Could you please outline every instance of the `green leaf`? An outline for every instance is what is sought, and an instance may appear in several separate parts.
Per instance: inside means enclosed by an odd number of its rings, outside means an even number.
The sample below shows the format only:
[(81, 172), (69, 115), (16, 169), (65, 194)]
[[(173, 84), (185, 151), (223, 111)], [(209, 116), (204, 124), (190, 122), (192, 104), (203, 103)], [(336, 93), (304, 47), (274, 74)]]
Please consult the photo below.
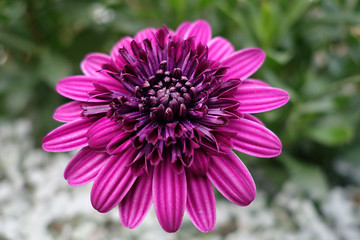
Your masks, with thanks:
[(23, 37), (10, 32), (5, 31), (4, 29), (0, 29), (0, 42), (4, 44), (6, 46), (18, 51), (21, 51), (26, 53), (30, 53), (30, 52), (34, 53), (38, 53), (40, 50), (40, 48), (28, 39), (26, 39)]
[(55, 52), (52, 52), (48, 50), (45, 50), (41, 56), (40, 67), (39, 66), (40, 74), (41, 76), (45, 78), (47, 82), (49, 82), (51, 86), (55, 86), (60, 79), (65, 77), (71, 75), (71, 67), (69, 61), (68, 61), (61, 55)]
[(329, 146), (335, 146), (344, 144), (350, 142), (350, 141), (354, 136), (354, 129), (350, 126), (338, 124), (324, 124), (320, 125), (319, 123), (319, 125), (312, 127), (307, 130), (306, 134), (314, 140), (322, 144)]

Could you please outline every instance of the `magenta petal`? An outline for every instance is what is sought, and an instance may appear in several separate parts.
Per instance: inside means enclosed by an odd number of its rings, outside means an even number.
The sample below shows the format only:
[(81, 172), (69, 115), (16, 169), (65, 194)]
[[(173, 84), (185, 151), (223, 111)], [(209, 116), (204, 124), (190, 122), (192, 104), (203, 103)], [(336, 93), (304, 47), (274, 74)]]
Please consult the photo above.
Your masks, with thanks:
[(220, 37), (216, 37), (210, 40), (207, 45), (208, 45), (209, 53), (208, 52), (209, 59), (214, 60), (221, 61), (227, 56), (228, 56), (234, 52), (234, 48), (230, 42), (224, 38)]
[(69, 151), (83, 147), (88, 146), (88, 141), (86, 135), (88, 128), (93, 124), (94, 120), (86, 118), (82, 118), (65, 124), (55, 129), (46, 135), (43, 140), (42, 146), (44, 150), (51, 152), (62, 152)]
[(92, 82), (95, 80), (91, 77), (85, 76), (70, 76), (60, 80), (56, 87), (57, 92), (62, 95), (71, 99), (81, 101), (87, 102), (89, 99), (88, 91), (89, 92), (94, 89)]
[(130, 47), (132, 39), (131, 37), (127, 36), (123, 38), (114, 45), (110, 52), (110, 55), (113, 62), (119, 69), (123, 68), (125, 64), (125, 60), (121, 57), (119, 52), (120, 48), (124, 48), (131, 52), (131, 47)]
[(236, 93), (236, 98), (240, 103), (240, 107), (239, 105), (238, 111), (244, 113), (256, 113), (269, 111), (281, 107), (289, 101), (289, 96), (287, 92), (281, 89), (269, 87), (256, 87), (248, 86), (244, 85), (244, 86), (241, 85), (238, 89)]
[(94, 98), (89, 98), (89, 92), (95, 89), (93, 84), (94, 82), (98, 83), (107, 88), (118, 92), (122, 92), (127, 91), (123, 87), (118, 81), (113, 78), (107, 77), (81, 76), (71, 76), (61, 80), (56, 87), (57, 92), (62, 95), (71, 99), (79, 101), (88, 102), (97, 102), (102, 101)]
[(128, 92), (119, 81), (111, 77), (100, 77), (95, 79), (94, 79), (93, 83), (94, 82), (98, 83), (110, 90), (117, 92), (124, 93), (128, 94)]
[(153, 40), (152, 41), (153, 45), (155, 43), (155, 39), (154, 34), (156, 31), (156, 29), (154, 28), (147, 28), (145, 29), (144, 29), (140, 31), (134, 36), (134, 40), (135, 40), (140, 43), (141, 42), (145, 39)]
[(278, 156), (281, 152), (282, 146), (280, 141), (278, 137), (272, 132), (264, 126), (257, 123), (253, 121), (243, 118), (239, 119), (233, 120), (229, 124), (231, 127), (238, 134), (232, 139), (233, 141), (234, 149), (247, 154), (258, 157), (264, 157), (266, 158)]
[(194, 160), (190, 167), (192, 173), (198, 176), (204, 176), (208, 170), (209, 164), (209, 155), (203, 151), (201, 150), (195, 150), (194, 153)]
[(118, 155), (112, 155), (103, 167), (96, 178), (92, 187), (91, 196), (91, 202), (94, 208), (100, 212), (108, 212), (118, 204), (125, 196), (133, 185), (137, 177), (132, 174), (129, 165), (132, 160), (134, 150), (130, 149)]
[(203, 177), (195, 176), (191, 174), (187, 174), (187, 184), (188, 190), (186, 206), (186, 210), (190, 218), (193, 223), (200, 231), (205, 232), (211, 232), (214, 228), (216, 220), (216, 213), (215, 198), (213, 189), (211, 184), (207, 177)]
[(257, 48), (248, 48), (236, 52), (224, 60), (221, 64), (225, 67), (228, 67), (226, 74), (225, 79), (237, 78), (242, 80), (247, 78), (257, 71), (263, 63), (265, 59), (265, 53), (261, 49)]
[(133, 186), (122, 201), (120, 202), (119, 207), (120, 220), (123, 225), (131, 229), (137, 227), (142, 221), (148, 212), (151, 206), (152, 202), (152, 180), (150, 175), (144, 174), (137, 179)]
[(89, 148), (90, 147), (85, 147), (74, 156), (69, 163), (66, 168), (64, 174), (65, 179), (67, 180), (69, 184), (73, 186), (82, 185), (87, 183), (91, 181), (95, 178), (106, 161), (109, 157), (109, 155), (101, 152), (95, 151)]
[(122, 152), (128, 148), (129, 146), (133, 146), (133, 144), (131, 140), (131, 132), (121, 132), (110, 141), (107, 147), (107, 152), (112, 155), (121, 153)]
[(250, 114), (245, 114), (242, 116), (246, 119), (250, 120), (259, 124), (263, 126), (265, 126), (263, 122), (261, 120), (254, 116)]
[(211, 29), (210, 24), (203, 20), (198, 20), (191, 24), (184, 36), (184, 39), (189, 39), (187, 38), (193, 37), (194, 39), (195, 45), (199, 44), (201, 42), (202, 44), (206, 44), (210, 41), (211, 37)]
[(166, 232), (176, 232), (179, 228), (181, 224), (183, 217), (185, 209), (187, 194), (187, 189), (185, 171), (178, 173), (171, 164), (171, 162), (166, 159), (156, 166), (154, 170), (152, 191), (155, 211), (160, 224)]
[(257, 79), (247, 78), (249, 79), (244, 79), (241, 84), (240, 87), (246, 86), (244, 87), (269, 87), (271, 86), (267, 83), (263, 81)]
[(185, 22), (184, 21), (181, 25), (180, 24), (176, 30), (175, 34), (181, 37), (184, 38), (184, 37), (186, 33), (190, 27), (192, 23), (188, 21)]
[(57, 108), (53, 116), (54, 119), (61, 122), (70, 122), (80, 118), (83, 110), (81, 106), (81, 105), (85, 104), (84, 103), (76, 101), (71, 101), (71, 102), (64, 104)]
[(103, 117), (94, 123), (89, 129), (86, 135), (88, 137), (88, 141), (89, 147), (90, 147), (97, 150), (105, 150), (108, 144), (112, 139), (124, 131), (122, 129), (114, 120), (112, 120), (107, 117)]
[(249, 205), (254, 199), (256, 194), (256, 189), (255, 184), (252, 177), (250, 173), (240, 159), (233, 152), (229, 152), (228, 157), (226, 158), (215, 156), (211, 156), (211, 162), (207, 176), (212, 183), (222, 195), (226, 197), (230, 201), (238, 205), (243, 206)]
[(110, 64), (111, 60), (110, 56), (102, 53), (91, 53), (87, 55), (86, 55), (82, 62), (80, 66), (83, 73), (88, 76), (104, 76), (106, 73), (101, 72), (102, 66), (104, 64)]

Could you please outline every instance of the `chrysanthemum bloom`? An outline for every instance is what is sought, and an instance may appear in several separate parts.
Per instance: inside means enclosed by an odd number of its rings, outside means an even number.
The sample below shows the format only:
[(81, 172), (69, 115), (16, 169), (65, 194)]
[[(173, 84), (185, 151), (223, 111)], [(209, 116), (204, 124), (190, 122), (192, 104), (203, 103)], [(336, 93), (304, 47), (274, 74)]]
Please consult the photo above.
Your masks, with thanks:
[(43, 140), (43, 149), (53, 152), (62, 152), (82, 148), (69, 163), (64, 174), (70, 185), (82, 185), (94, 180), (91, 193), (91, 204), (100, 212), (107, 212), (118, 206), (121, 221), (124, 226), (134, 228), (142, 221), (152, 204), (161, 225), (166, 232), (174, 232), (179, 229), (185, 210), (193, 223), (201, 232), (213, 231), (216, 217), (215, 198), (212, 185), (230, 201), (241, 206), (246, 206), (252, 202), (256, 193), (255, 183), (247, 169), (232, 149), (257, 157), (273, 157), (279, 155), (282, 147), (279, 138), (251, 114), (268, 111), (284, 105), (289, 100), (287, 92), (270, 86), (262, 81), (248, 78), (261, 66), (265, 58), (264, 52), (256, 47), (235, 51), (231, 43), (221, 37), (212, 38), (210, 25), (203, 20), (182, 23), (174, 33), (165, 27), (158, 29), (149, 28), (141, 31), (133, 37), (124, 37), (114, 46), (109, 55), (101, 53), (92, 53), (86, 56), (80, 65), (84, 75), (67, 77), (59, 82), (56, 89), (62, 95), (74, 100), (55, 110), (54, 119), (66, 123), (49, 133)]

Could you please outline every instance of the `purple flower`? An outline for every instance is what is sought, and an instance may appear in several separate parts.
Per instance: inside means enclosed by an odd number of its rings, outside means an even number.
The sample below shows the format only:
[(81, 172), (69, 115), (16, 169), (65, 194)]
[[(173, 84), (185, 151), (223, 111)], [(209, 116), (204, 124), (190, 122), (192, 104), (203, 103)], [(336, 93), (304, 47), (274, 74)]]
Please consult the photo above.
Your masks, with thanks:
[(250, 204), (255, 199), (256, 189), (250, 173), (232, 149), (258, 157), (273, 157), (280, 154), (282, 146), (279, 138), (251, 114), (268, 111), (284, 105), (289, 99), (287, 92), (270, 86), (262, 81), (248, 78), (263, 64), (265, 53), (256, 47), (235, 51), (231, 43), (221, 37), (212, 38), (210, 25), (203, 20), (182, 23), (175, 32), (164, 27), (159, 29), (148, 28), (137, 33), (134, 38), (124, 37), (114, 46), (109, 55), (101, 53), (92, 53), (86, 56), (80, 65), (84, 75), (64, 78), (58, 84), (56, 90), (62, 95), (74, 100), (61, 106), (55, 111), (54, 119), (66, 123), (49, 133), (43, 140), (43, 149), (52, 152), (62, 152), (82, 148), (69, 163), (64, 174), (70, 185), (81, 185), (93, 181), (91, 200), (93, 207), (100, 212), (107, 212), (118, 206), (121, 223), (130, 229), (138, 226), (153, 203), (159, 222), (165, 231), (174, 232), (179, 229), (185, 210), (194, 224), (201, 232), (213, 231), (216, 217), (215, 198), (212, 186), (233, 203), (242, 206)]

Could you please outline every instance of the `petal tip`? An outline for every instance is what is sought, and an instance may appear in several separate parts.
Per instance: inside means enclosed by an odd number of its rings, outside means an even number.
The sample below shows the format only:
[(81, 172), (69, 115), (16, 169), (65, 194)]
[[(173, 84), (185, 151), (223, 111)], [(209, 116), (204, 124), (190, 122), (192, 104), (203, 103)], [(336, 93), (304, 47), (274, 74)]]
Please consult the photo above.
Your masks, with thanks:
[[(96, 210), (101, 213), (105, 213), (111, 210), (111, 207), (110, 209), (106, 207), (105, 208), (103, 203), (102, 205), (101, 203), (97, 198), (93, 192), (95, 191), (91, 191), (91, 201), (92, 207)], [(94, 184), (92, 188), (93, 190), (95, 184)]]
[(201, 24), (206, 25), (210, 27), (210, 25), (206, 20), (202, 19), (199, 19), (195, 21), (194, 20), (193, 24)]
[(207, 175), (209, 179), (218, 191), (231, 202), (240, 206), (246, 206), (250, 204), (255, 198), (256, 194), (256, 186), (254, 181), (250, 173), (246, 167), (242, 162), (236, 155), (235, 153), (231, 152), (228, 155), (228, 159), (224, 159), (220, 157), (212, 157), (212, 164), (209, 170)]
[(141, 222), (135, 221), (128, 221), (130, 220), (123, 217), (120, 214), (120, 220), (121, 224), (127, 228), (132, 229), (136, 228), (140, 223)]
[(48, 151), (46, 152), (51, 152), (51, 151), (48, 146), (47, 135), (43, 138), (42, 142), (42, 146), (43, 150)]
[(52, 145), (51, 139), (52, 141), (51, 132), (45, 136), (42, 141), (42, 146), (43, 150), (47, 151), (48, 152), (66, 152), (59, 149), (53, 144)]
[(214, 229), (214, 227), (210, 228), (202, 229), (198, 228), (201, 232), (208, 233), (212, 232)]
[(255, 47), (251, 47), (247, 49), (250, 51), (253, 51), (254, 53), (254, 55), (259, 55), (257, 56), (261, 59), (265, 59), (266, 58), (266, 54), (261, 48)]
[(282, 103), (284, 103), (280, 106), (282, 106), (289, 102), (290, 98), (290, 96), (288, 92), (284, 90), (282, 90), (283, 94), (282, 96), (283, 100)]
[(256, 57), (258, 59), (260, 67), (263, 64), (266, 58), (266, 54), (262, 49), (258, 48), (252, 48), (252, 49), (254, 52), (254, 57)]

